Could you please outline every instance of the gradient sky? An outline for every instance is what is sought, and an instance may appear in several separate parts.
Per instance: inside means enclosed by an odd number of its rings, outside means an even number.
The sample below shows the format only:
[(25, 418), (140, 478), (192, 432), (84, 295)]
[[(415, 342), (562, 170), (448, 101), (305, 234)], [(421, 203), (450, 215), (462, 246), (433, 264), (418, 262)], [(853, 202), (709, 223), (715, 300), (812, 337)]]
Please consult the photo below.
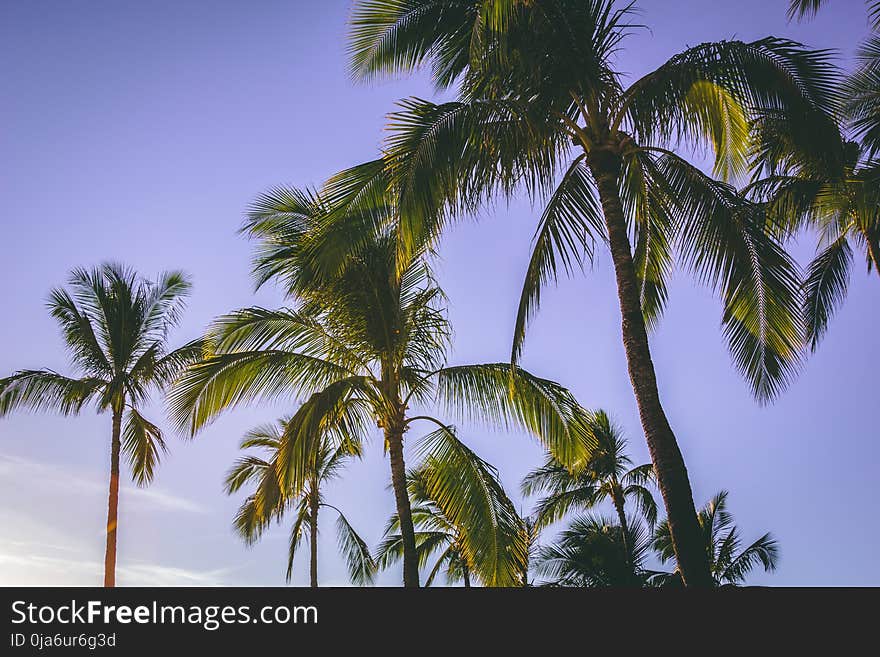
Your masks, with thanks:
[[(185, 268), (194, 278), (194, 294), (175, 341), (192, 339), (218, 314), (253, 303), (275, 307), (282, 299), (271, 288), (254, 295), (249, 272), (250, 245), (236, 234), (246, 205), (273, 184), (317, 184), (340, 168), (374, 157), (381, 142), (383, 119), (398, 97), (432, 94), (420, 75), (371, 85), (353, 84), (346, 75), (344, 50), (349, 1), (176, 2), (4, 0), (0, 5), (0, 280), (4, 280), (0, 329), (0, 377), (16, 369), (46, 366), (68, 372), (59, 332), (43, 305), (47, 294), (74, 267), (118, 259), (150, 275), (167, 268)], [(782, 560), (777, 574), (753, 576), (752, 583), (784, 585), (880, 585), (875, 497), (880, 493), (877, 386), (878, 281), (856, 267), (849, 295), (828, 336), (792, 388), (770, 407), (759, 407), (733, 368), (719, 329), (720, 305), (711, 292), (677, 273), (667, 314), (651, 340), (662, 398), (685, 455), (698, 505), (724, 487), (745, 540), (771, 529), (780, 541)], [(248, 428), (291, 411), (292, 403), (229, 412), (190, 443), (169, 434), (170, 453), (148, 490), (125, 486), (120, 497), (119, 584), (281, 585), (284, 581), (287, 527), (275, 528), (254, 548), (246, 548), (230, 529), (239, 499), (222, 494), (222, 478), (237, 455), (237, 443)], [(100, 584), (104, 543), (110, 419), (87, 411), (75, 418), (19, 413), (0, 421), (0, 585)], [(570, 386), (585, 406), (606, 408), (624, 429), (636, 462), (648, 460), (620, 342), (619, 316), (609, 259), (601, 250), (590, 273), (549, 291), (526, 345), (525, 367)], [(451, 229), (441, 244), (438, 272), (450, 299), (455, 363), (502, 361), (507, 358), (518, 296), (538, 211), (523, 200)], [(641, 21), (650, 26), (627, 40), (619, 67), (637, 76), (688, 45), (724, 38), (750, 39), (772, 34), (838, 50), (844, 66), (868, 30), (862, 0), (836, 0), (811, 23), (788, 23), (785, 0), (643, 0)], [(353, 464), (326, 493), (373, 545), (394, 505), (381, 441), (376, 435), (363, 462)], [(467, 427), (464, 436), (477, 452), (498, 467), (507, 490), (519, 502), (518, 481), (542, 456), (533, 439)], [(346, 584), (328, 512), (322, 523), (321, 579), (324, 584)], [(307, 583), (307, 558), (304, 550), (293, 583)], [(813, 252), (809, 239), (795, 249), (803, 263)], [(158, 403), (149, 413), (171, 434)], [(394, 570), (379, 581), (396, 585), (401, 574)]]

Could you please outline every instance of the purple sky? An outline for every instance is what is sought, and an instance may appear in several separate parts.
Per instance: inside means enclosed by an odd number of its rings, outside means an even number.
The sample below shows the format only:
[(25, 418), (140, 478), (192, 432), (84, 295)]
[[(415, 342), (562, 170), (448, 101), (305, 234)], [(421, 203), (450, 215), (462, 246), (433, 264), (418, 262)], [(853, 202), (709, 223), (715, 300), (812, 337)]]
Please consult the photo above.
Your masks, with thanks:
[[(384, 115), (399, 97), (432, 93), (421, 76), (365, 86), (347, 79), (344, 51), (349, 2), (42, 2), (0, 3), (0, 204), (3, 228), (0, 253), (4, 321), (0, 323), (0, 377), (16, 369), (46, 366), (66, 371), (67, 361), (56, 326), (44, 308), (45, 296), (73, 267), (120, 259), (148, 274), (182, 267), (194, 276), (194, 295), (176, 340), (192, 339), (217, 315), (247, 304), (278, 305), (281, 297), (269, 289), (253, 295), (247, 242), (236, 235), (245, 206), (260, 192), (275, 184), (317, 184), (339, 169), (376, 156)], [(826, 339), (791, 389), (772, 406), (760, 408), (732, 367), (719, 328), (720, 306), (710, 291), (677, 274), (666, 318), (651, 339), (662, 397), (686, 458), (698, 505), (722, 487), (731, 490), (730, 505), (747, 541), (770, 529), (780, 541), (783, 560), (775, 576), (755, 575), (751, 582), (784, 585), (880, 584), (874, 499), (880, 493), (876, 374), (880, 369), (876, 342), (880, 281), (857, 266), (847, 300)], [(287, 527), (273, 530), (255, 548), (245, 548), (229, 527), (239, 499), (222, 495), (221, 484), (244, 430), (292, 410), (289, 403), (230, 412), (189, 443), (169, 435), (171, 450), (151, 489), (122, 491), (119, 545), (120, 584), (283, 584)], [(75, 419), (19, 413), (0, 422), (0, 584), (100, 584), (110, 419), (87, 412)], [(625, 429), (636, 462), (648, 460), (620, 343), (618, 310), (608, 256), (600, 251), (590, 275), (563, 283), (548, 294), (526, 345), (525, 367), (570, 386), (585, 406), (606, 408)], [(450, 230), (440, 248), (439, 276), (448, 294), (456, 336), (453, 363), (506, 360), (518, 295), (538, 211), (521, 201)], [(651, 27), (626, 41), (620, 68), (638, 76), (688, 45), (723, 38), (750, 39), (772, 34), (840, 50), (844, 65), (868, 29), (861, 0), (836, 0), (811, 23), (787, 23), (785, 0), (727, 2), (642, 0), (642, 21)], [(393, 506), (380, 439), (372, 440), (363, 463), (353, 464), (327, 494), (374, 545)], [(518, 480), (542, 455), (531, 438), (468, 428), (463, 435), (482, 456), (497, 466), (511, 495), (518, 499)], [(329, 585), (346, 583), (329, 515), (322, 524), (321, 581)], [(810, 238), (795, 250), (803, 262), (813, 252)], [(307, 582), (305, 551), (293, 583)], [(158, 404), (148, 415), (167, 427)], [(395, 584), (401, 575), (395, 570), (380, 581)]]

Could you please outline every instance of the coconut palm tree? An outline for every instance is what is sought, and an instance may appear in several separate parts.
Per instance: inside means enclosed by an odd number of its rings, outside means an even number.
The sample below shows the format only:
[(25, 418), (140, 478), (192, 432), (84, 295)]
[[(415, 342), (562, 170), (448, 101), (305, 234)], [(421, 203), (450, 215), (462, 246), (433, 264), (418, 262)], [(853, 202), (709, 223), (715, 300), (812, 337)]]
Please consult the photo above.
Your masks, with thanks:
[[(424, 583), (429, 587), (443, 569), (448, 584), (462, 583), (469, 588), (474, 577), (484, 586), (519, 586), (519, 578), (528, 566), (529, 540), (526, 526), (501, 486), (496, 470), (458, 440), (454, 431), (438, 430), (424, 439), (418, 449), (426, 454), (425, 461), (407, 477), (420, 568), (435, 560)], [(395, 513), (387, 524), (382, 542), (377, 549), (376, 562), (379, 568), (386, 568), (400, 560), (404, 554), (399, 516)]]
[[(779, 554), (777, 541), (768, 532), (742, 550), (740, 535), (731, 515), (727, 510), (727, 491), (720, 491), (700, 511), (698, 517), (703, 538), (704, 547), (710, 564), (713, 581), (715, 586), (742, 584), (750, 572), (760, 564), (766, 572), (773, 572), (778, 564)], [(675, 556), (671, 541), (668, 523), (664, 521), (659, 525), (655, 535), (653, 545), (663, 563), (674, 560)]]
[(643, 587), (655, 585), (664, 581), (664, 574), (646, 569), (644, 563), (651, 550), (650, 534), (640, 523), (633, 523), (626, 529), (601, 516), (583, 515), (575, 518), (554, 543), (539, 550), (536, 567), (538, 574), (546, 578), (548, 584), (556, 586), (597, 587)]
[[(527, 323), (539, 305), (541, 288), (563, 271), (571, 273), (591, 257), (595, 243), (607, 245), (615, 273), (627, 364), (648, 446), (670, 521), (678, 559), (688, 585), (712, 585), (684, 460), (662, 406), (647, 335), (663, 310), (674, 256), (719, 291), (724, 307), (722, 322), (734, 361), (761, 401), (777, 395), (796, 373), (802, 350), (798, 269), (769, 229), (763, 206), (742, 200), (731, 186), (710, 177), (672, 150), (680, 145), (710, 145), (716, 153), (714, 174), (732, 182), (747, 171), (751, 123), (765, 111), (815, 134), (828, 133), (836, 103), (836, 70), (825, 51), (812, 51), (783, 38), (707, 43), (690, 48), (628, 86), (613, 60), (631, 29), (631, 4), (619, 6), (611, 0), (459, 0), (361, 0), (353, 12), (350, 44), (353, 74), (363, 79), (429, 65), (437, 88), (458, 87), (458, 99), (438, 104), (416, 98), (406, 99), (390, 118), (383, 158), (350, 171), (335, 182), (340, 201), (350, 208), (384, 186), (399, 199), (399, 249), (406, 251), (434, 241), (452, 219), (476, 212), (487, 200), (525, 188), (532, 196), (549, 196), (539, 223), (516, 319), (512, 359), (519, 360)], [(371, 221), (347, 225), (352, 242), (358, 227), (371, 227)]]
[[(258, 281), (277, 280), (290, 292), (290, 309), (247, 308), (217, 319), (206, 338), (210, 355), (190, 368), (175, 385), (168, 398), (177, 423), (194, 433), (226, 409), (248, 401), (308, 396), (290, 420), (273, 461), (282, 489), (300, 489), (308, 480), (308, 464), (322, 431), (331, 430), (340, 443), (362, 443), (372, 422), (383, 431), (403, 543), (404, 585), (419, 586), (418, 558), (404, 463), (404, 436), (417, 422), (426, 422), (451, 435), (448, 422), (427, 413), (411, 413), (410, 406), (441, 405), (449, 415), (465, 420), (482, 420), (497, 426), (522, 428), (537, 436), (563, 463), (584, 458), (593, 442), (582, 420), (584, 413), (568, 391), (557, 384), (504, 363), (449, 367), (446, 362), (449, 328), (442, 305), (443, 297), (422, 257), (400, 259), (395, 236), (375, 233), (352, 249), (344, 241), (348, 235), (343, 231), (335, 242), (320, 234), (322, 248), (337, 247), (346, 253), (332, 272), (312, 269), (306, 256), (314, 246), (316, 231), (327, 222), (327, 203), (320, 195), (296, 190), (274, 190), (258, 200), (244, 229), (259, 242), (255, 271)], [(462, 514), (477, 513), (477, 508), (460, 508)], [(351, 214), (350, 221), (363, 219)]]
[(322, 486), (339, 476), (348, 459), (360, 456), (360, 444), (343, 442), (339, 445), (326, 435), (319, 439), (312, 453), (312, 459), (305, 474), (306, 483), (303, 489), (282, 489), (274, 466), (289, 420), (282, 420), (276, 423), (260, 426), (247, 433), (240, 447), (245, 450), (255, 448), (265, 452), (266, 459), (250, 453), (238, 459), (226, 478), (226, 492), (232, 495), (250, 482), (256, 484), (256, 491), (248, 496), (239, 509), (234, 521), (235, 529), (249, 545), (255, 543), (273, 520), (280, 523), (291, 510), (294, 515), (289, 541), (286, 579), (289, 583), (292, 576), (294, 557), (305, 532), (310, 540), (310, 587), (318, 587), (318, 519), (321, 508), (331, 509), (337, 513), (336, 529), (338, 546), (346, 561), (352, 582), (363, 585), (372, 582), (374, 567), (368, 546), (355, 530), (340, 509), (324, 501)]
[[(652, 528), (657, 521), (657, 508), (653, 496), (646, 484), (653, 481), (653, 467), (650, 463), (634, 467), (626, 451), (626, 440), (604, 411), (592, 413), (588, 421), (598, 444), (587, 460), (573, 471), (549, 456), (543, 465), (527, 474), (522, 483), (522, 494), (529, 496), (544, 492), (549, 495), (539, 500), (535, 512), (535, 523), (541, 529), (561, 519), (573, 510), (591, 509), (606, 499), (612, 501), (621, 530), (620, 537), (625, 544), (629, 537), (629, 522), (625, 510), (626, 499), (633, 499)], [(624, 552), (629, 553), (629, 545)]]
[(104, 571), (104, 587), (115, 587), (120, 465), (120, 455), (124, 453), (128, 460), (132, 477), (138, 485), (145, 486), (151, 482), (166, 445), (159, 427), (144, 417), (140, 410), (153, 392), (161, 390), (189, 363), (201, 357), (201, 344), (197, 340), (171, 352), (167, 349), (168, 332), (178, 323), (191, 284), (182, 272), (164, 272), (153, 284), (127, 268), (116, 264), (106, 264), (94, 269), (75, 269), (70, 276), (69, 289), (59, 288), (51, 292), (48, 303), (51, 314), (60, 324), (76, 373), (69, 377), (48, 369), (18, 371), (0, 381), (0, 416), (18, 409), (76, 414), (88, 405), (94, 405), (99, 412), (110, 412), (112, 419), (110, 450), (111, 460)]

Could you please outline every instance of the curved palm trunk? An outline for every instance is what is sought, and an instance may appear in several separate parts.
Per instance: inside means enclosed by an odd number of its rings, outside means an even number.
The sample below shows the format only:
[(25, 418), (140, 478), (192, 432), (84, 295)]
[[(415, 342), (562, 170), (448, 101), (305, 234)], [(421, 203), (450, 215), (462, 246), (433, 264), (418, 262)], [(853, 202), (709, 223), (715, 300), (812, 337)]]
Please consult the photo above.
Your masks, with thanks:
[(117, 538), (119, 487), (119, 476), (120, 470), (119, 463), (121, 447), (121, 422), (122, 414), (121, 410), (113, 412), (112, 427), (111, 456), (111, 472), (109, 488), (104, 571), (104, 587), (115, 587), (115, 577)]
[(471, 586), (470, 573), (468, 567), (464, 565), (463, 572), (463, 583), (465, 588), (470, 588)]
[(319, 508), (318, 487), (317, 483), (313, 481), (311, 487), (309, 498), (310, 510), (310, 585), (313, 589), (318, 587), (318, 557), (317, 553), (318, 549), (318, 516)]
[(692, 492), (683, 458), (661, 404), (640, 301), (640, 295), (625, 218), (619, 194), (620, 159), (608, 150), (591, 153), (589, 165), (597, 186), (607, 227), (609, 244), (615, 271), (622, 322), (622, 332), (629, 374), (637, 401), (640, 417), (666, 510), (678, 566), (687, 586), (711, 587), (707, 556), (703, 547)]
[(391, 429), (385, 429), (385, 435), (388, 445), (390, 459), (392, 482), (400, 525), (400, 529), (403, 546), (404, 587), (411, 588), (419, 588), (419, 572), (414, 529), (410, 502), (407, 489), (405, 464), (403, 457), (403, 432)]

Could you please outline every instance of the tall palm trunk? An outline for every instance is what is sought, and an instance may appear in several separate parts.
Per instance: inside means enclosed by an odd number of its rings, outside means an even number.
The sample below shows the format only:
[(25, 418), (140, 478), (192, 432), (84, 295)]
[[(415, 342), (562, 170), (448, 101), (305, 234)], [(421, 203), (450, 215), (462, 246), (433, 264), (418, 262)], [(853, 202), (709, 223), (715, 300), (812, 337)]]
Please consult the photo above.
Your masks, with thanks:
[(410, 502), (407, 489), (405, 464), (403, 457), (403, 431), (395, 427), (387, 427), (385, 431), (385, 436), (388, 443), (393, 489), (394, 491), (403, 547), (404, 587), (419, 588), (419, 577), (418, 558), (415, 541), (415, 535)]
[(318, 587), (318, 518), (319, 507), (318, 484), (314, 479), (311, 483), (309, 496), (310, 512), (310, 585), (313, 589)]
[(471, 586), (470, 573), (468, 567), (465, 565), (463, 568), (463, 584), (465, 588), (470, 588)]
[(711, 587), (708, 561), (702, 541), (686, 467), (675, 437), (661, 405), (640, 299), (639, 287), (619, 191), (621, 164), (619, 157), (611, 151), (595, 151), (590, 155), (589, 165), (597, 185), (608, 233), (609, 244), (615, 271), (622, 322), (622, 332), (629, 374), (636, 398), (642, 425), (665, 505), (678, 567), (687, 586)]
[(104, 573), (104, 587), (115, 587), (115, 579), (118, 515), (119, 486), (121, 438), (121, 429), (122, 409), (113, 410), (112, 427), (111, 456), (111, 471), (109, 488)]

